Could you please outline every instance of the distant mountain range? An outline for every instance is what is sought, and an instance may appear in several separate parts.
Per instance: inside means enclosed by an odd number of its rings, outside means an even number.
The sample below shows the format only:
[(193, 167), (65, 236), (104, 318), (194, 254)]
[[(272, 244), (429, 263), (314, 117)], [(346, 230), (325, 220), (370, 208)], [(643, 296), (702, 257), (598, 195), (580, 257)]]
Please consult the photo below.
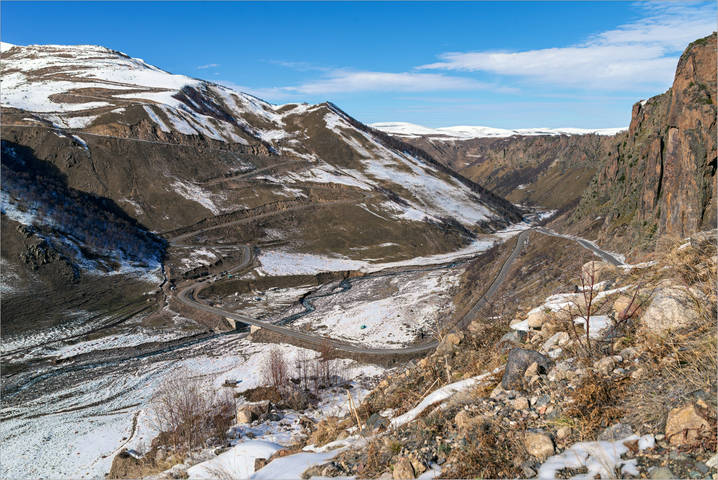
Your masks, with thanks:
[(393, 135), (405, 137), (417, 137), (421, 136), (432, 137), (439, 139), (463, 139), (486, 138), (502, 138), (516, 136), (548, 136), (593, 134), (611, 136), (627, 129), (627, 127), (593, 129), (571, 128), (536, 128), (514, 129), (504, 129), (482, 126), (455, 126), (436, 128), (430, 128), (406, 122), (380, 122), (371, 124), (371, 127)]

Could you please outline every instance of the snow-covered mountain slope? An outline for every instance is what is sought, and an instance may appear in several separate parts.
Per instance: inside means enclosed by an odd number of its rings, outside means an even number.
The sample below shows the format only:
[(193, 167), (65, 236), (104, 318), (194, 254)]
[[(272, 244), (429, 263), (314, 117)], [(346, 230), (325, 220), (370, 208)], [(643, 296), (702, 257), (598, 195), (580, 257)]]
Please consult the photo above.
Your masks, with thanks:
[[(336, 185), (365, 192), (382, 191), (384, 198), (377, 213), (399, 220), (444, 222), (455, 221), (470, 229), (517, 220), (521, 216), (513, 206), (473, 183), (449, 171), (420, 152), (392, 141), (359, 123), (331, 104), (308, 105), (304, 104), (272, 105), (256, 98), (209, 82), (170, 73), (116, 51), (96, 46), (16, 45), (2, 44), (2, 105), (6, 111), (4, 125), (72, 130), (83, 147), (88, 145), (93, 156), (101, 154), (94, 141), (80, 133), (103, 137), (140, 139), (149, 142), (202, 146), (204, 169), (199, 166), (195, 154), (188, 165), (175, 159), (165, 165), (154, 163), (149, 166), (154, 190), (161, 185), (182, 203), (193, 202), (198, 213), (220, 214), (236, 210), (238, 205), (252, 206), (243, 198), (237, 198), (223, 189), (212, 190), (200, 184), (209, 177), (221, 177), (265, 166), (251, 155), (266, 159), (277, 155), (297, 161), (296, 166), (261, 178), (271, 194), (268, 200), (302, 196), (295, 188), (309, 184)], [(177, 222), (198, 221), (202, 215), (190, 215), (174, 220), (154, 202), (154, 213), (142, 198), (144, 189), (125, 185), (118, 193), (104, 181), (104, 193), (135, 210), (151, 228), (177, 228)], [(234, 158), (213, 162), (208, 148), (235, 151)], [(109, 169), (120, 168), (116, 161)]]
[(442, 139), (450, 139), (501, 138), (515, 136), (534, 136), (547, 135), (551, 136), (562, 135), (572, 135), (593, 134), (611, 136), (626, 129), (627, 127), (594, 129), (568, 128), (538, 128), (516, 129), (504, 129), (482, 126), (456, 126), (436, 128), (430, 128), (406, 122), (380, 122), (369, 125), (374, 128), (390, 134), (409, 138), (421, 136), (438, 137)]

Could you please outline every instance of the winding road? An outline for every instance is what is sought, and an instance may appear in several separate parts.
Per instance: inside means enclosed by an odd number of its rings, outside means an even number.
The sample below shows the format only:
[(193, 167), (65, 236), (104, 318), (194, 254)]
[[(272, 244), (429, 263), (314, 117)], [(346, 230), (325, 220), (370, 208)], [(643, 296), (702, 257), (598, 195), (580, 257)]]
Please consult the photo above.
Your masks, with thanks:
[[(439, 342), (434, 341), (398, 348), (377, 348), (354, 344), (306, 332), (260, 320), (243, 314), (229, 311), (202, 303), (195, 295), (209, 284), (207, 279), (193, 283), (180, 289), (177, 295), (178, 300), (191, 308), (218, 315), (246, 324), (256, 326), (311, 346), (322, 347), (330, 347), (339, 352), (356, 355), (384, 357), (412, 356), (434, 350)], [(477, 316), (480, 310), (492, 300), (505, 280), (511, 267), (526, 245), (532, 232), (573, 240), (602, 259), (614, 265), (623, 265), (621, 259), (609, 252), (602, 250), (593, 243), (578, 237), (559, 234), (543, 227), (534, 227), (520, 232), (517, 238), (516, 244), (489, 287), (466, 314), (456, 323), (455, 328), (463, 328)], [(232, 272), (247, 268), (253, 261), (250, 245), (242, 245), (242, 262), (231, 268)]]

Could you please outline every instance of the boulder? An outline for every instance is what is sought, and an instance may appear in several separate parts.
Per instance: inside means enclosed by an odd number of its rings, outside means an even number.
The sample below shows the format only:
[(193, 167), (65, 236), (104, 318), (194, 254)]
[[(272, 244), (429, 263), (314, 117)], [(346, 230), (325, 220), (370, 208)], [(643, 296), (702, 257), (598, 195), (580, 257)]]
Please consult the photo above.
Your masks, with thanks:
[(237, 423), (242, 424), (250, 423), (257, 419), (261, 416), (268, 413), (271, 405), (268, 400), (257, 402), (251, 402), (238, 405), (236, 413), (236, 419)]
[(692, 294), (687, 288), (677, 285), (668, 285), (660, 288), (656, 291), (650, 304), (646, 309), (641, 318), (641, 324), (643, 328), (655, 334), (660, 335), (669, 330), (688, 326), (698, 321), (700, 317), (696, 307), (696, 302)]
[[(632, 297), (625, 295), (619, 295), (615, 300), (612, 308), (614, 315), (615, 319), (620, 319), (622, 315), (631, 304), (632, 302)], [(636, 306), (631, 306), (632, 311)]]
[(449, 353), (454, 350), (456, 346), (460, 344), (463, 339), (463, 334), (459, 333), (453, 333), (453, 332), (446, 335), (441, 342), (437, 348), (437, 352), (441, 354)]
[(410, 460), (405, 457), (401, 457), (394, 465), (393, 472), (392, 476), (394, 480), (410, 480), (415, 478), (415, 474), (414, 469)]
[(611, 374), (616, 365), (616, 361), (611, 357), (605, 357), (594, 363), (594, 367), (601, 375), (607, 376)]
[(677, 478), (670, 469), (666, 467), (655, 467), (650, 470), (649, 477), (650, 479), (659, 480), (671, 480)]
[(514, 348), (509, 353), (501, 385), (506, 390), (517, 390), (523, 388), (523, 378), (526, 371), (531, 364), (537, 363), (538, 369), (538, 373), (546, 373), (551, 367), (553, 362), (550, 358), (535, 351), (518, 348)]
[(524, 438), (524, 442), (526, 449), (529, 454), (542, 460), (554, 454), (555, 450), (553, 441), (549, 435), (541, 430), (535, 431), (526, 431)]
[(527, 398), (525, 397), (518, 397), (511, 402), (513, 408), (517, 410), (524, 410), (529, 408), (529, 402)]
[(710, 430), (710, 424), (698, 411), (695, 404), (690, 404), (685, 406), (675, 408), (669, 412), (666, 424), (665, 435), (670, 444), (679, 446), (693, 443), (697, 439), (702, 435)]
[(543, 351), (548, 351), (555, 346), (563, 346), (567, 344), (570, 340), (569, 334), (565, 331), (561, 331), (554, 334), (547, 340), (546, 340), (542, 346)]
[(535, 329), (541, 329), (544, 323), (545, 323), (550, 319), (549, 314), (542, 309), (530, 312), (527, 317), (528, 327)]

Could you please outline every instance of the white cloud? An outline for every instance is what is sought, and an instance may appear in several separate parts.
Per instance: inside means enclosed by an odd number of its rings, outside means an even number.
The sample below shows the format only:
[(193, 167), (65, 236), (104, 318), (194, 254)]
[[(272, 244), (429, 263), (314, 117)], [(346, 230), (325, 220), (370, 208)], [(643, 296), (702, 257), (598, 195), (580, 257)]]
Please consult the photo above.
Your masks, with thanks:
[(211, 63), (211, 64), (202, 65), (195, 68), (200, 69), (206, 69), (219, 67), (220, 65), (215, 63)]
[(282, 87), (287, 91), (311, 95), (315, 94), (349, 92), (376, 91), (397, 91), (408, 92), (454, 90), (471, 90), (492, 88), (492, 86), (470, 78), (449, 76), (443, 74), (408, 72), (393, 73), (389, 72), (355, 71), (335, 70), (323, 78), (296, 86)]
[(261, 98), (276, 100), (282, 100), (299, 97), (306, 95), (324, 95), (340, 93), (371, 92), (410, 92), (490, 90), (514, 93), (515, 89), (484, 83), (470, 78), (434, 73), (404, 72), (397, 73), (385, 72), (338, 70), (334, 70), (315, 80), (296, 85), (265, 88), (254, 88), (237, 85), (230, 82), (222, 82), (223, 85), (252, 94)]
[(440, 69), (456, 71), (482, 71), (502, 75), (517, 76), (547, 84), (604, 89), (620, 89), (639, 86), (665, 86), (671, 83), (679, 53), (692, 41), (709, 34), (715, 30), (715, 4), (667, 4), (640, 4), (647, 15), (642, 19), (590, 37), (585, 43), (567, 47), (530, 50), (514, 52), (451, 52), (440, 55), (442, 61), (418, 67), (420, 69)]

